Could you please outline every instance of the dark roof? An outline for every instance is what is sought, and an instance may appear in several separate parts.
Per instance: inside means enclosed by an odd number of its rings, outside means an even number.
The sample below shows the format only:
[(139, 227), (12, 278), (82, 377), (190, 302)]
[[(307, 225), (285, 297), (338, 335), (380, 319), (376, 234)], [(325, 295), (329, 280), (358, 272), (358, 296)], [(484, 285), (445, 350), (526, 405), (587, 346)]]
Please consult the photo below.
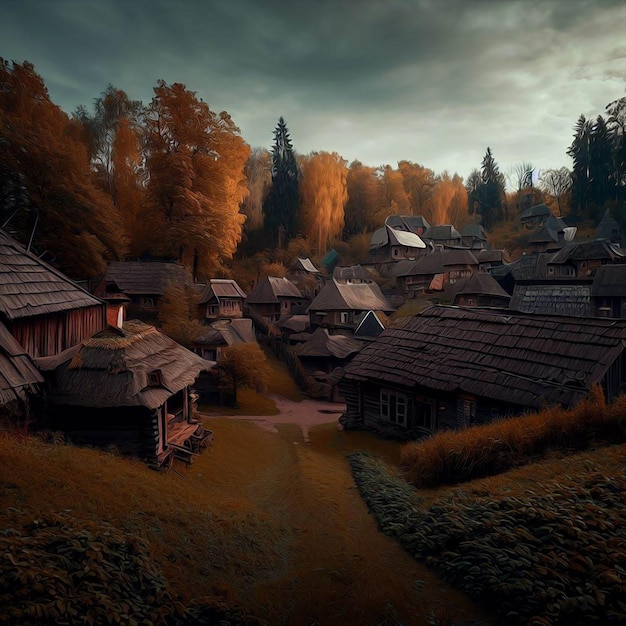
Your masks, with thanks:
[(89, 293), (63, 274), (31, 253), (5, 232), (0, 229), (0, 311), (8, 320), (12, 320), (39, 315), (51, 314), (93, 306), (105, 306), (103, 302)]
[(309, 306), (309, 311), (346, 311), (350, 310), (357, 311), (379, 310), (390, 313), (396, 309), (383, 294), (376, 283), (338, 283), (334, 279), (327, 282), (320, 292)]
[(454, 226), (450, 225), (438, 225), (434, 226), (430, 226), (424, 234), (423, 237), (434, 241), (454, 239), (461, 240), (461, 236)]
[(487, 241), (487, 236), (486, 232), (483, 227), (479, 224), (469, 224), (461, 229), (460, 233), (462, 237), (471, 237), (479, 239), (483, 241)]
[(590, 315), (590, 285), (580, 284), (530, 284), (520, 283), (515, 285), (509, 307), (518, 311), (550, 315), (562, 315), (584, 317)]
[(479, 263), (483, 263), (487, 262), (492, 263), (505, 263), (508, 259), (508, 255), (504, 250), (498, 249), (481, 249), (473, 251), (475, 257)]
[(417, 234), (421, 231), (422, 233), (430, 226), (423, 216), (390, 215), (385, 218), (385, 225), (398, 230), (403, 230)]
[(4, 325), (0, 323), (0, 405), (16, 400), (24, 400), (28, 395), (38, 393), (38, 385), (43, 382), (43, 378), (35, 366), (31, 358), (10, 333)]
[(508, 300), (510, 296), (489, 273), (479, 272), (467, 278), (459, 280), (452, 286), (451, 294), (452, 300), (460, 295), (485, 295), (505, 298)]
[(220, 333), (228, 346), (245, 343), (255, 343), (257, 342), (251, 319), (247, 318), (238, 318), (240, 319), (218, 320), (209, 326)]
[(443, 252), (444, 260), (443, 262), (444, 266), (457, 265), (469, 265), (473, 266), (478, 265), (478, 261), (472, 252), (466, 249), (448, 249)]
[(541, 217), (546, 218), (552, 215), (550, 208), (544, 204), (539, 204), (527, 208), (523, 210), (520, 214), (520, 220), (530, 219), (536, 217)]
[[(52, 396), (53, 404), (92, 407), (144, 406), (153, 409), (160, 407), (172, 395), (187, 386), (193, 384), (200, 371), (210, 368), (212, 364), (177, 343), (153, 327), (136, 320), (125, 322), (122, 330), (110, 327), (82, 343), (69, 360), (57, 367), (55, 387)], [(150, 385), (149, 374), (160, 370), (161, 384)]]
[(162, 296), (169, 284), (191, 284), (191, 275), (184, 266), (169, 262), (158, 262), (126, 261), (124, 262), (110, 262), (105, 278), (105, 282), (114, 284), (125, 293), (135, 295), (155, 295)]
[(611, 215), (609, 209), (607, 209), (604, 214), (602, 219), (599, 224), (595, 235), (597, 239), (606, 239), (613, 240), (611, 239), (621, 238), (621, 230), (618, 223), (616, 221)]
[(559, 243), (558, 231), (549, 229), (543, 226), (537, 230), (531, 235), (529, 239), (529, 243)]
[[(521, 257), (515, 262), (508, 265), (507, 267), (511, 272), (516, 281), (545, 279), (548, 277), (547, 266), (552, 257), (553, 253), (535, 253), (533, 254), (526, 254)], [(492, 275), (496, 275), (495, 271)]]
[(337, 358), (344, 359), (353, 354), (357, 353), (362, 349), (363, 345), (359, 340), (342, 335), (330, 335), (326, 329), (318, 328), (307, 341), (294, 348), (295, 352), (301, 357), (326, 357), (333, 356)]
[(364, 381), (373, 380), (409, 388), (426, 388), (445, 394), (462, 392), (520, 406), (541, 407), (544, 403), (571, 406), (585, 395), (592, 384), (600, 382), (609, 367), (623, 351), (626, 338), (626, 320), (535, 315), (468, 308), (433, 306), (422, 313), (386, 330), (380, 337), (361, 351), (345, 369), (345, 378)]
[(596, 270), (591, 288), (591, 296), (598, 297), (626, 297), (626, 265), (604, 265)]
[(281, 298), (294, 298), (303, 299), (303, 295), (294, 283), (283, 277), (267, 276), (258, 283), (246, 299), (246, 303), (254, 304), (275, 303), (279, 302)]
[(370, 248), (379, 248), (388, 245), (399, 245), (412, 248), (422, 249), (427, 246), (419, 236), (410, 230), (403, 228), (396, 228), (387, 225), (377, 230), (372, 234)]
[(551, 264), (560, 263), (564, 263), (570, 260), (602, 260), (607, 259), (611, 260), (618, 259), (624, 259), (626, 256), (624, 252), (618, 245), (614, 244), (607, 240), (595, 240), (568, 243), (560, 250), (552, 255), (550, 262)]
[(246, 299), (246, 294), (239, 286), (235, 280), (229, 279), (210, 279), (209, 284), (196, 286), (200, 293), (199, 297), (198, 304), (205, 304), (214, 298), (219, 301), (220, 298), (235, 298)]
[(297, 333), (305, 331), (308, 327), (310, 323), (310, 317), (306, 314), (290, 314), (278, 320), (276, 324), (279, 328), (286, 329)]

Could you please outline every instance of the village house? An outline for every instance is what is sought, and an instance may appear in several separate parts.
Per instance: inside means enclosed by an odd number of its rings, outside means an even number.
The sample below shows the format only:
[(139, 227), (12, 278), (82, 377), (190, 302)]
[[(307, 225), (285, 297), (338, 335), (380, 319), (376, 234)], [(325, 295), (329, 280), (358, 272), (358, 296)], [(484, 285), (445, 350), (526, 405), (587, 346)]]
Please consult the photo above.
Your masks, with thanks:
[(462, 236), (454, 226), (449, 224), (441, 225), (430, 226), (423, 235), (423, 239), (435, 246), (452, 247), (462, 246), (463, 244)]
[(426, 246), (425, 242), (416, 234), (410, 231), (397, 229), (386, 225), (372, 233), (370, 248), (370, 253), (374, 262), (378, 264), (403, 259), (415, 259)]
[(592, 314), (599, 317), (618, 318), (626, 318), (626, 265), (605, 265), (596, 270), (591, 288), (591, 310)]
[(621, 230), (619, 225), (611, 215), (609, 208), (604, 213), (603, 217), (598, 226), (595, 235), (595, 239), (605, 239), (620, 246), (623, 244), (623, 239)]
[(99, 284), (95, 291), (96, 295), (105, 298), (113, 294), (122, 293), (130, 298), (130, 311), (136, 315), (156, 313), (169, 285), (180, 285), (191, 286), (193, 282), (189, 271), (181, 265), (172, 262), (152, 261), (122, 261), (124, 262), (110, 262), (105, 276)]
[(347, 284), (370, 283), (374, 282), (371, 276), (360, 264), (349, 266), (337, 266), (334, 268), (332, 277), (337, 282)]
[(211, 279), (207, 285), (195, 285), (198, 294), (197, 299), (197, 308), (198, 318), (203, 321), (213, 321), (219, 319), (226, 319), (239, 318), (243, 317), (244, 303), (246, 296), (245, 292), (241, 289), (235, 280), (229, 279)]
[(473, 250), (486, 250), (490, 248), (486, 232), (480, 224), (469, 224), (462, 228), (460, 233), (462, 240), (462, 245)]
[(98, 445), (114, 444), (123, 453), (140, 457), (156, 469), (167, 467), (175, 456), (190, 463), (193, 455), (210, 442), (211, 433), (205, 430), (195, 414), (196, 397), (191, 388), (199, 374), (213, 365), (180, 345), (151, 326), (137, 320), (125, 322), (123, 328), (109, 327), (62, 354), (37, 360), (38, 366), (46, 372), (51, 384), (48, 419), (50, 428), (67, 433), (74, 442)]
[(519, 216), (520, 221), (523, 227), (530, 230), (534, 230), (539, 227), (541, 227), (548, 218), (552, 216), (552, 212), (548, 206), (544, 204), (538, 204), (526, 208), (522, 210)]
[(493, 249), (481, 249), (473, 251), (474, 256), (478, 262), (478, 271), (483, 272), (487, 272), (491, 270), (491, 268), (499, 267), (511, 261), (506, 251), (499, 249), (491, 250)]
[(107, 326), (106, 302), (90, 294), (63, 274), (28, 251), (4, 231), (0, 231), (0, 320), (22, 348), (33, 358), (55, 355), (79, 343)]
[(303, 295), (308, 299), (314, 298), (321, 288), (323, 284), (323, 278), (321, 272), (317, 269), (309, 258), (305, 258), (297, 257), (289, 268), (286, 275), (287, 278), (296, 285)]
[(459, 428), (554, 405), (572, 407), (589, 392), (592, 385), (601, 384), (609, 401), (624, 391), (626, 380), (626, 321), (523, 314), (516, 312), (433, 306), (422, 313), (386, 330), (377, 340), (363, 348), (345, 368), (339, 390), (348, 407), (339, 422), (347, 428), (369, 429), (391, 437), (410, 439), (428, 435), (442, 429)]
[(294, 350), (308, 373), (319, 371), (330, 373), (337, 367), (343, 367), (356, 354), (361, 350), (364, 344), (356, 338), (340, 334), (330, 334), (327, 328), (318, 328), (305, 342), (298, 345)]
[(251, 314), (261, 317), (270, 322), (276, 322), (282, 317), (291, 313), (294, 307), (302, 306), (307, 300), (294, 283), (283, 277), (267, 276), (258, 283), (246, 299), (245, 304)]
[(511, 297), (499, 284), (493, 277), (486, 273), (477, 273), (469, 277), (460, 280), (450, 287), (450, 299), (453, 305), (471, 307), (488, 307), (507, 308), (509, 304)]
[(354, 330), (358, 324), (356, 317), (371, 310), (392, 313), (396, 309), (383, 294), (376, 283), (342, 283), (333, 279), (328, 282), (308, 307), (311, 327), (322, 327), (334, 329), (349, 329)]

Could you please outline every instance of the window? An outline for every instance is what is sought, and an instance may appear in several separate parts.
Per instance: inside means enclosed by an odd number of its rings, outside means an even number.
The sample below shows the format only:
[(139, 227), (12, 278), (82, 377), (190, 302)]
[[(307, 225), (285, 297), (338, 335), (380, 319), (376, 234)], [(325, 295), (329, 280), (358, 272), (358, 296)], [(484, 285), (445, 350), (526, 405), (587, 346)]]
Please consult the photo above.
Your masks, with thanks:
[(380, 409), (382, 418), (400, 426), (407, 426), (408, 404), (406, 395), (386, 390), (381, 390), (380, 395)]
[(142, 309), (154, 309), (155, 305), (154, 298), (150, 297), (145, 297), (145, 296), (141, 298), (141, 303), (140, 305)]
[(148, 378), (148, 386), (162, 386), (162, 373), (160, 369), (156, 369), (149, 373)]
[(340, 312), (340, 323), (348, 323), (349, 321), (349, 313), (347, 312)]
[(476, 402), (473, 400), (464, 399), (460, 401), (460, 405), (459, 409), (461, 425), (468, 426), (474, 422), (476, 417)]
[(432, 419), (432, 404), (430, 403), (419, 401), (415, 401), (414, 421), (414, 425), (420, 429), (424, 429), (430, 432), (433, 426)]

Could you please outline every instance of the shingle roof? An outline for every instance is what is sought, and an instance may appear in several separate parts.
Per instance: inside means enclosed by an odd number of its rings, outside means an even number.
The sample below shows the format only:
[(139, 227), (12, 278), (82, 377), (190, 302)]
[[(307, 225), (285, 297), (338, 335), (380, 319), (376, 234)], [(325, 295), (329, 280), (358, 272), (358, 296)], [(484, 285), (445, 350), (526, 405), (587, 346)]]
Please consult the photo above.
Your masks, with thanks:
[(520, 220), (530, 219), (534, 217), (548, 217), (552, 215), (550, 208), (544, 204), (539, 204), (527, 208), (523, 210), (520, 214)]
[(591, 288), (591, 296), (596, 297), (626, 297), (626, 265), (604, 265), (596, 270)]
[(607, 209), (604, 214), (602, 219), (599, 224), (595, 235), (597, 239), (608, 239), (621, 238), (621, 231), (619, 225), (611, 215), (609, 209)]
[(622, 249), (617, 245), (605, 240), (590, 240), (588, 241), (568, 243), (551, 257), (550, 263), (564, 263), (570, 260), (581, 260), (624, 259), (626, 255)]
[(229, 279), (210, 279), (209, 284), (201, 286), (197, 285), (200, 292), (198, 304), (205, 304), (215, 297), (218, 301), (221, 298), (237, 298), (246, 299), (246, 294), (238, 285), (235, 280)]
[(54, 313), (94, 306), (104, 306), (103, 302), (89, 293), (60, 272), (31, 253), (5, 232), (0, 230), (0, 312), (9, 320)]
[(333, 278), (338, 281), (344, 281), (357, 279), (364, 281), (371, 281), (372, 279), (361, 265), (357, 264), (358, 265), (346, 266), (336, 266), (333, 271)]
[(528, 313), (534, 313), (550, 315), (562, 315), (584, 317), (590, 315), (590, 285), (574, 284), (516, 284), (509, 305), (511, 309)]
[(520, 406), (539, 407), (544, 403), (571, 406), (585, 395), (591, 385), (600, 381), (610, 366), (624, 349), (623, 343), (626, 339), (626, 320), (533, 315), (466, 308), (433, 306), (422, 313), (384, 331), (380, 337), (361, 351), (345, 369), (345, 377), (349, 380), (374, 380), (393, 385), (431, 389), (443, 393), (465, 392)]
[(390, 313), (396, 309), (383, 294), (376, 283), (338, 283), (333, 279), (326, 284), (309, 306), (309, 311), (346, 311), (351, 310), (356, 311), (379, 310)]
[(44, 381), (30, 357), (9, 332), (4, 325), (0, 323), (0, 405), (19, 399), (24, 400), (28, 394), (38, 393), (38, 385)]
[(487, 236), (486, 232), (483, 227), (479, 224), (469, 224), (461, 229), (460, 233), (462, 237), (473, 237), (479, 239), (483, 241), (487, 241)]
[(279, 302), (279, 298), (296, 298), (303, 299), (304, 297), (296, 285), (286, 278), (282, 277), (267, 276), (258, 283), (246, 299), (246, 303), (256, 304), (273, 303)]
[[(56, 371), (56, 383), (52, 398), (53, 404), (92, 407), (144, 406), (153, 409), (160, 406), (175, 393), (194, 382), (200, 371), (210, 368), (212, 364), (177, 343), (153, 327), (136, 320), (125, 322), (123, 329), (110, 328), (83, 342), (70, 360), (60, 365)], [(153, 386), (149, 384), (149, 374), (160, 369), (162, 384)]]
[(104, 281), (114, 284), (125, 293), (133, 295), (163, 295), (169, 283), (178, 284), (191, 284), (191, 276), (187, 269), (181, 265), (168, 262), (158, 262), (127, 261), (123, 262), (110, 262)]
[(460, 234), (453, 225), (446, 224), (448, 225), (442, 225), (430, 226), (424, 234), (423, 237), (434, 241), (454, 239), (460, 240), (462, 239)]
[(452, 299), (460, 295), (484, 295), (495, 296), (509, 299), (511, 297), (490, 274), (480, 272), (461, 280), (455, 283), (451, 292)]
[(318, 328), (306, 342), (294, 348), (295, 352), (301, 357), (326, 357), (333, 356), (337, 358), (344, 359), (360, 351), (363, 345), (359, 340), (342, 335), (330, 335), (326, 329)]

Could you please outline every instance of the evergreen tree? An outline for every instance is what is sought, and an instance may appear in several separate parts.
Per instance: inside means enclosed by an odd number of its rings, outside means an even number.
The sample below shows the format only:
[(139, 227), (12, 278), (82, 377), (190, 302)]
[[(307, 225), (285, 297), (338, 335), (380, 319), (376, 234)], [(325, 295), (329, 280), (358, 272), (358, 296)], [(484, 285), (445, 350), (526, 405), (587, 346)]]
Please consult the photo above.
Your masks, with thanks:
[(468, 195), (468, 214), (478, 213), (481, 217), (481, 224), (487, 230), (491, 230), (495, 224), (503, 219), (503, 199), (505, 195), (505, 179), (494, 159), (489, 146), (482, 163), (480, 174), (476, 169), (470, 174), (466, 187)]
[(268, 240), (276, 247), (283, 248), (286, 244), (287, 240), (295, 234), (299, 201), (299, 173), (295, 156), (286, 124), (281, 115), (274, 133), (274, 144), (272, 150), (272, 184), (263, 206), (264, 220), (264, 227)]
[(609, 199), (614, 198), (614, 174), (611, 138), (605, 120), (599, 115), (591, 127), (589, 139), (589, 186), (590, 200), (599, 216), (599, 211)]
[(590, 156), (589, 144), (590, 138), (590, 124), (582, 114), (578, 120), (575, 127), (575, 132), (573, 141), (567, 153), (573, 160), (572, 179), (572, 210), (575, 215), (582, 217), (587, 211), (589, 203)]

